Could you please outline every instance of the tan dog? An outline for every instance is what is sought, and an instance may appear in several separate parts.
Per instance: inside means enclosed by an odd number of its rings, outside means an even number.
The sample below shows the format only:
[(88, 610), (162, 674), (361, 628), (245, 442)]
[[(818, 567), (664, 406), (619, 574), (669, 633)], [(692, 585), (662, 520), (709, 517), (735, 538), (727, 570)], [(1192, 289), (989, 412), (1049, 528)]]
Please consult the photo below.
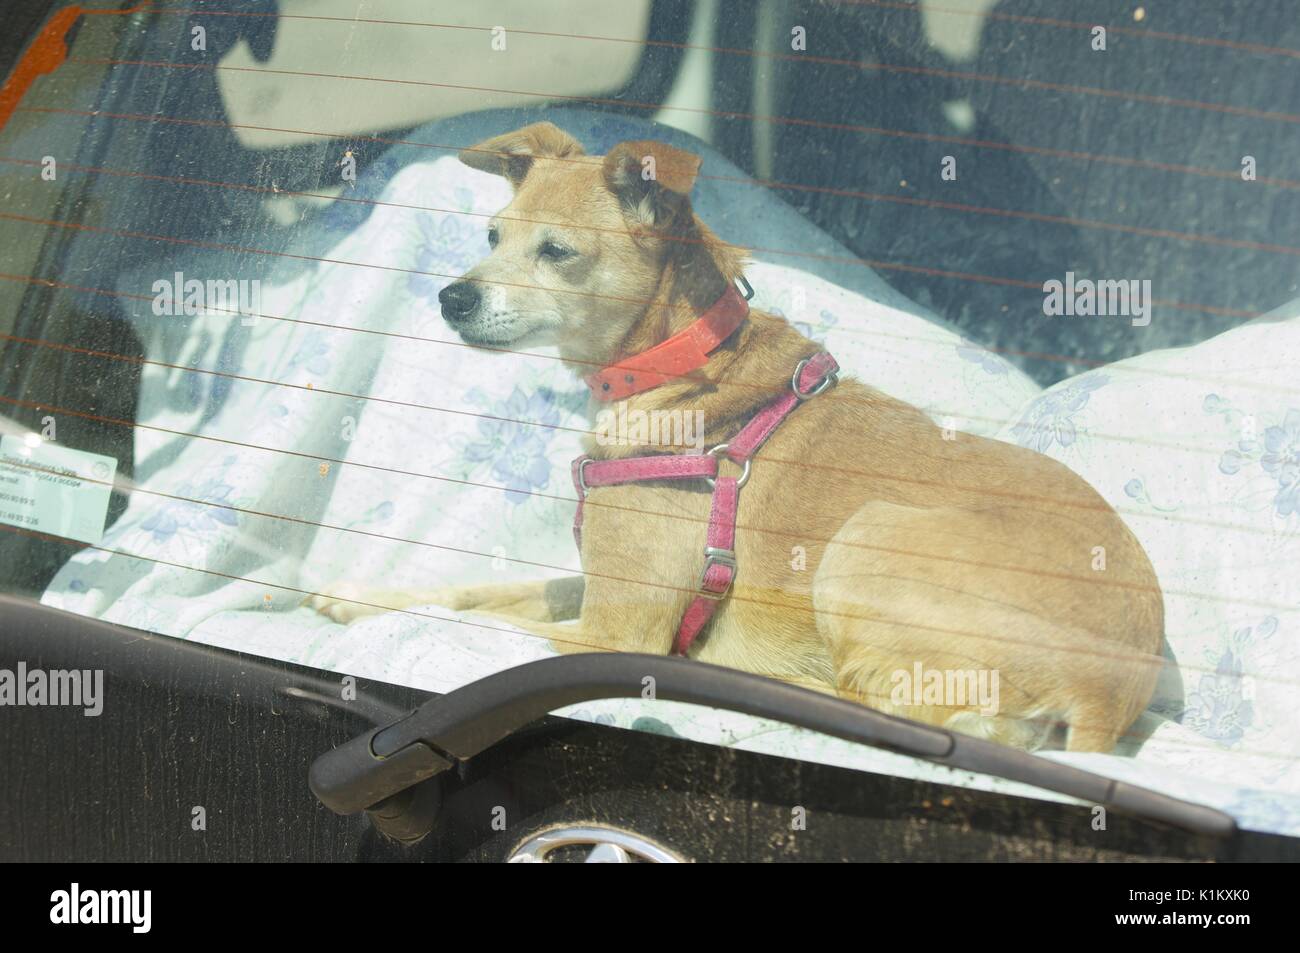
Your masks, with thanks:
[[(1057, 742), (1053, 728), (1067, 726), (1065, 746), (1074, 751), (1109, 751), (1149, 702), (1159, 669), (1164, 607), (1153, 569), (1137, 541), (1106, 502), (1064, 465), (1025, 449), (973, 436), (945, 434), (918, 410), (857, 381), (847, 380), (794, 411), (755, 456), (751, 479), (739, 496), (737, 583), (690, 657), (821, 688), (892, 713), (1029, 748)], [(467, 165), (507, 177), (515, 198), (489, 226), (490, 256), (442, 293), (444, 316), (467, 343), (505, 349), (550, 343), (582, 375), (650, 348), (689, 324), (742, 275), (741, 253), (717, 239), (693, 213), (688, 197), (699, 169), (699, 158), (658, 142), (624, 142), (604, 157), (586, 157), (578, 141), (547, 122), (483, 142), (460, 155)], [(501, 615), (569, 651), (612, 650), (666, 654), (699, 582), (710, 495), (700, 483), (640, 483), (594, 489), (588, 498), (582, 544), (583, 577), (565, 581), (395, 593), (345, 586), (313, 604), (336, 620), (428, 603)], [(753, 311), (699, 371), (627, 398), (627, 410), (702, 412), (707, 446), (725, 442), (771, 399), (788, 391), (795, 363), (821, 350), (779, 318)], [(995, 712), (969, 698), (899, 695), (900, 673), (995, 673), (1001, 694)], [(646, 447), (589, 444), (592, 456), (642, 455)], [(1093, 568), (1102, 546), (1105, 571)]]

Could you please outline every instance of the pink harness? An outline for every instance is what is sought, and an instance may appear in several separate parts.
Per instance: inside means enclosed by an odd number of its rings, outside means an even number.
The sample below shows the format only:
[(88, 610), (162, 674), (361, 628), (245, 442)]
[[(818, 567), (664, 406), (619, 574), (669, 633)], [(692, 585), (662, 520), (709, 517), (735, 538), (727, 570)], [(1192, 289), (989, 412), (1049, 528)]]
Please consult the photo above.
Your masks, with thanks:
[[(596, 487), (661, 480), (704, 480), (713, 489), (702, 572), (696, 595), (682, 617), (671, 652), (684, 657), (730, 590), (738, 571), (734, 548), (739, 491), (749, 479), (753, 455), (799, 404), (824, 392), (837, 381), (838, 365), (830, 354), (822, 352), (798, 362), (791, 377), (791, 390), (761, 409), (731, 440), (713, 447), (702, 454), (666, 454), (602, 460), (583, 455), (572, 462), (572, 476), (579, 500), (574, 522), (574, 536), (580, 548), (583, 507), (588, 491)], [(743, 468), (739, 477), (718, 475), (722, 455)]]

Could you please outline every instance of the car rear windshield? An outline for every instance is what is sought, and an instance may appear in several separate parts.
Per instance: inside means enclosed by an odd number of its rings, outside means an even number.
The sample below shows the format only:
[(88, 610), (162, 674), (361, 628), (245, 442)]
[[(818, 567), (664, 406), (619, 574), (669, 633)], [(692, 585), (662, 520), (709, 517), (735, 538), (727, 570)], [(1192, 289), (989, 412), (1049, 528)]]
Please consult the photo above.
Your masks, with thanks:
[[(549, 632), (401, 593), (599, 574), (574, 548), (572, 458), (629, 421), (593, 416), (582, 367), (546, 347), (474, 348), (444, 320), (444, 289), (491, 254), (490, 224), (512, 197), (510, 181), (459, 160), (461, 152), (530, 123), (552, 122), (597, 157), (625, 143), (665, 142), (702, 159), (690, 200), (703, 223), (745, 252), (753, 303), (833, 353), (847, 376), (921, 409), (948, 441), (977, 437), (1051, 457), (1093, 488), (1146, 552), (1164, 614), (1159, 680), (1148, 705), (1108, 754), (1042, 753), (1228, 810), (1245, 825), (1300, 835), (1300, 736), (1293, 717), (1300, 675), (1300, 315), (1295, 222), (1300, 218), (1300, 23), (1289, 4), (1010, 0), (779, 2), (775, 0), (487, 0), (471, 4), (420, 0), (207, 0), (26, 12), (26, 45), (0, 99), (0, 591), (126, 626), (440, 692), (555, 650)], [(736, 715), (623, 701), (566, 712), (575, 717), (872, 770), (995, 784)], [(986, 552), (968, 541), (930, 559), (940, 580), (967, 579), (972, 564), (1014, 576), (1027, 589), (1078, 579), (1079, 615), (1125, 578), (1100, 544), (1071, 554)], [(906, 715), (969, 687), (966, 708), (997, 707), (998, 671), (978, 657), (957, 673), (921, 657), (889, 678), (896, 697), (863, 701)], [(870, 487), (892, 446), (865, 436), (859, 446), (773, 462), (790, 494), (817, 493), (829, 466)], [(813, 532), (781, 544), (790, 592), (809, 594), (825, 539)], [(937, 595), (932, 620), (966, 633), (982, 625), (979, 611), (946, 609)], [(703, 525), (670, 545), (694, 568), (706, 539)], [(1051, 495), (1030, 477), (1007, 476), (1011, 497)], [(743, 545), (732, 600), (748, 597)], [(664, 580), (640, 579), (648, 605), (662, 596)], [(845, 694), (845, 686), (811, 673), (804, 683)], [(1090, 658), (1119, 635), (1073, 647)], [(1098, 690), (1119, 705), (1128, 689), (1117, 683)], [(740, 524), (762, 523), (740, 494)], [(1050, 662), (1066, 678), (1077, 664), (1065, 655)]]

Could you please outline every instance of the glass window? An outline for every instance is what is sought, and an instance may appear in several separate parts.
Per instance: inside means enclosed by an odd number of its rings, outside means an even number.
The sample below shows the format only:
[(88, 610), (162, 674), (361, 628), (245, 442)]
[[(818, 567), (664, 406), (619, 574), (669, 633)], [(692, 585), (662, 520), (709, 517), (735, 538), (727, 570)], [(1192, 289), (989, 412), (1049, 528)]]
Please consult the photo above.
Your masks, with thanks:
[[(690, 653), (1007, 743), (1230, 811), (1246, 827), (1300, 834), (1300, 741), (1293, 723), (1300, 669), (1300, 411), (1297, 255), (1300, 25), (1284, 5), (1248, 0), (1218, 5), (969, 0), (820, 2), (640, 0), (554, 4), (232, 0), (177, 9), (101, 7), (69, 25), (67, 59), (0, 102), (0, 590), (131, 627), (439, 692), (562, 648), (669, 649), (702, 572), (735, 579)], [(572, 458), (706, 453), (788, 389), (797, 358), (824, 349), (839, 362), (839, 383), (796, 407), (752, 457), (752, 479), (737, 495), (735, 545), (714, 545), (706, 481), (591, 488), (582, 554), (574, 547)], [(831, 763), (1042, 795), (749, 718), (685, 706), (628, 701), (582, 706), (573, 716)], [(704, 317), (710, 360), (663, 371), (673, 382), (605, 401), (598, 384), (662, 368), (632, 359)], [(730, 256), (711, 236), (745, 250), (749, 317), (728, 326)], [(616, 632), (573, 618), (599, 605)]]

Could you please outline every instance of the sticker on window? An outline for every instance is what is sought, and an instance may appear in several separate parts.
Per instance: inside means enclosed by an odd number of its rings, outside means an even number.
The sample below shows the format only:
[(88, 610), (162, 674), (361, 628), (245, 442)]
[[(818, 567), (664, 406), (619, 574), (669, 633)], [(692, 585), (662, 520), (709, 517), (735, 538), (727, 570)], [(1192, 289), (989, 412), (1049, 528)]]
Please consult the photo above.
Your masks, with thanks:
[(34, 435), (26, 437), (7, 435), (0, 439), (0, 523), (92, 544), (98, 543), (102, 537), (117, 462), (114, 458), (61, 446), (45, 441)]

